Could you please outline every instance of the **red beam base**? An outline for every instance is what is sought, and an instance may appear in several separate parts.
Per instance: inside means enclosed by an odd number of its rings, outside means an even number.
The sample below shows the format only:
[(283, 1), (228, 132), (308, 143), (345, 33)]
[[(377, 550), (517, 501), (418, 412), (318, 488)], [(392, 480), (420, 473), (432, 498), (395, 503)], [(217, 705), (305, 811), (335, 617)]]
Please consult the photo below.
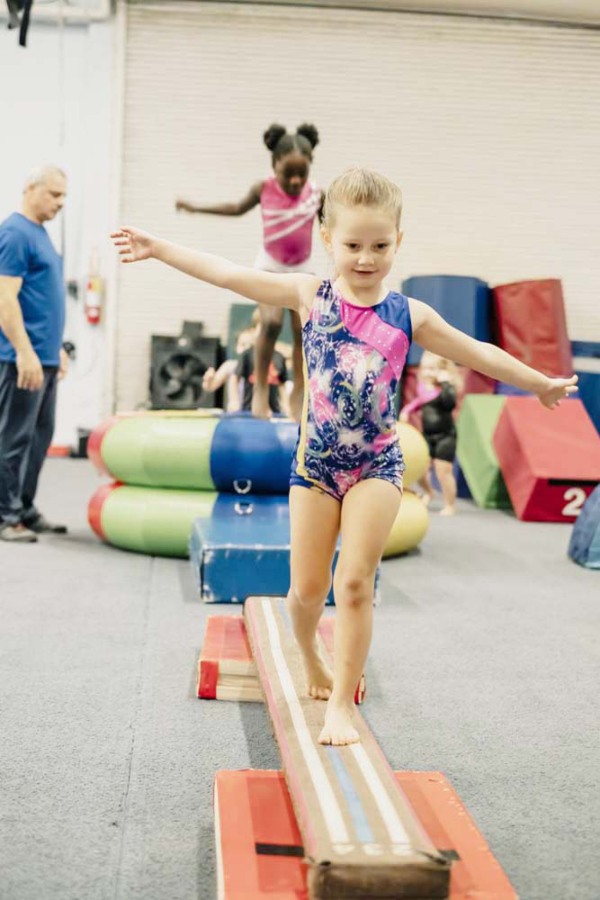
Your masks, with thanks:
[[(284, 777), (280, 771), (221, 771), (216, 774), (214, 791), (218, 900), (308, 900), (308, 892), (302, 840)], [(395, 772), (396, 778), (437, 848), (452, 861), (449, 900), (518, 900), (517, 894), (452, 787), (440, 772)]]

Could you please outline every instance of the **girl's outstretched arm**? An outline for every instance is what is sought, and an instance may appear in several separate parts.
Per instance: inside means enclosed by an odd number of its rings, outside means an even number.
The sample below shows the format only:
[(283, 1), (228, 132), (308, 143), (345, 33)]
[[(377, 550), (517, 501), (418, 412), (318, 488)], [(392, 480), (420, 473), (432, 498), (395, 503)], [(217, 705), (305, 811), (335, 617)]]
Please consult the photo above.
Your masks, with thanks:
[(119, 252), (122, 263), (131, 263), (153, 258), (198, 279), (239, 294), (255, 301), (278, 307), (290, 308), (303, 314), (309, 309), (320, 282), (319, 279), (311, 275), (301, 274), (276, 274), (241, 266), (216, 255), (195, 251), (166, 241), (138, 229), (125, 226), (110, 235)]
[(552, 408), (563, 398), (577, 391), (577, 375), (567, 378), (550, 378), (519, 361), (497, 346), (476, 340), (450, 325), (434, 310), (423, 302), (410, 298), (409, 302), (415, 341), (426, 349), (455, 362), (466, 366), (498, 380), (503, 381), (536, 394), (543, 405)]
[(193, 213), (203, 213), (227, 216), (240, 216), (247, 212), (259, 204), (264, 182), (261, 181), (254, 184), (246, 195), (238, 202), (231, 202), (206, 206), (202, 206), (194, 204), (180, 198), (176, 200), (175, 206), (178, 211), (182, 210)]

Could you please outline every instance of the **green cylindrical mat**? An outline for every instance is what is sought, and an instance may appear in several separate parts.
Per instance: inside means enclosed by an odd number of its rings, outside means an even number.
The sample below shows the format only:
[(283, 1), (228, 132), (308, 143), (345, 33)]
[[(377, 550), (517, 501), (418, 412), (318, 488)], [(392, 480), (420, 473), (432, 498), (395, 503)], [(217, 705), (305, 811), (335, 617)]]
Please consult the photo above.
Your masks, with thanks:
[(197, 517), (210, 515), (217, 496), (215, 492), (149, 488), (125, 485), (115, 487), (106, 497), (101, 507), (101, 528), (104, 539), (115, 546), (153, 555), (181, 557), (188, 557), (188, 544), (193, 522)]
[(478, 506), (486, 508), (511, 508), (511, 502), (499, 466), (493, 443), (493, 437), (500, 414), (506, 400), (506, 396), (483, 394), (469, 394), (464, 399), (457, 422), (457, 456), (472, 495)]
[(102, 459), (107, 469), (114, 478), (127, 484), (155, 487), (213, 491), (214, 486), (210, 473), (210, 451), (213, 434), (220, 417), (201, 417), (185, 416), (177, 417), (172, 416), (134, 416), (117, 421), (105, 434), (101, 447)]

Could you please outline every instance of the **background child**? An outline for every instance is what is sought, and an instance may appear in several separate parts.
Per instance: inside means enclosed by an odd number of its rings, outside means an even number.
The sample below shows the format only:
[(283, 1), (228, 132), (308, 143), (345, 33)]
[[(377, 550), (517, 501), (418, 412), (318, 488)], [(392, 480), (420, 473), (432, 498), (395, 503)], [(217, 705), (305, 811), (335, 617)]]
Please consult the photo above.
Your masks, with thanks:
[[(286, 361), (284, 355), (275, 346), (267, 375), (268, 397), (270, 412), (290, 416), (288, 394), (285, 387), (288, 380), (288, 373)], [(255, 359), (255, 342), (254, 346), (247, 349), (239, 357), (235, 373), (241, 384), (241, 409), (249, 412), (252, 408), (253, 394), (256, 382)]]
[[(420, 410), (422, 423), (422, 431), (428, 445), (433, 467), (441, 488), (444, 504), (440, 515), (454, 515), (457, 490), (453, 467), (456, 450), (456, 430), (453, 415), (457, 400), (460, 377), (454, 363), (428, 351), (424, 351), (419, 367), (417, 386), (417, 397), (402, 409), (400, 416), (401, 421), (408, 421), (411, 413)], [(424, 499), (427, 504), (434, 495), (428, 472), (419, 482), (424, 491)]]
[[(239, 202), (202, 206), (180, 199), (176, 201), (176, 209), (190, 212), (237, 216), (246, 213), (260, 203), (263, 223), (263, 245), (255, 262), (256, 268), (276, 273), (311, 272), (312, 237), (314, 220), (321, 213), (323, 193), (309, 178), (314, 148), (319, 140), (318, 130), (311, 124), (300, 125), (295, 134), (288, 134), (284, 125), (272, 124), (264, 134), (263, 139), (272, 156), (273, 175), (253, 185), (246, 196)], [(276, 341), (281, 331), (283, 320), (283, 308), (260, 302), (260, 326), (256, 340), (252, 408), (253, 415), (265, 418), (270, 416), (268, 376)], [(295, 310), (291, 310), (291, 319), (294, 342), (293, 359), (294, 386), (290, 396), (291, 413), (298, 421), (302, 410), (303, 390), (302, 342), (300, 319)]]
[(226, 384), (227, 397), (226, 408), (228, 412), (236, 412), (240, 410), (241, 404), (239, 379), (236, 373), (240, 356), (245, 352), (252, 349), (255, 342), (258, 323), (253, 324), (239, 332), (236, 341), (236, 356), (225, 360), (216, 371), (213, 367), (209, 367), (204, 374), (202, 384), (203, 390), (207, 392), (215, 392)]
[[(258, 309), (252, 317), (252, 325), (239, 332), (236, 343), (236, 357), (224, 361), (218, 369), (208, 368), (203, 377), (203, 389), (208, 392), (215, 391), (227, 384), (227, 403), (226, 408), (228, 412), (251, 411), (251, 406), (255, 379), (254, 366), (254, 350), (259, 324)], [(290, 412), (286, 384), (288, 380), (287, 362), (278, 344), (274, 350), (268, 373), (269, 405), (272, 413), (289, 416)]]
[[(549, 409), (574, 390), (577, 378), (550, 378), (519, 362), (498, 347), (474, 340), (447, 324), (429, 305), (387, 289), (385, 283), (403, 236), (400, 230), (401, 196), (399, 188), (383, 176), (358, 168), (337, 177), (327, 192), (322, 235), (337, 274), (334, 283), (304, 274), (276, 274), (244, 268), (214, 255), (192, 251), (127, 226), (111, 235), (125, 264), (152, 257), (204, 281), (273, 306), (296, 310), (303, 324), (304, 353), (309, 381), (290, 487), (291, 577), (288, 606), (307, 675), (309, 696), (328, 700), (320, 743), (340, 745), (360, 740), (353, 723), (355, 687), (363, 673), (371, 640), (375, 572), (400, 505), (404, 465), (396, 431), (396, 390), (412, 337), (433, 352), (536, 394)], [(342, 539), (334, 581), (336, 619), (333, 678), (320, 657), (315, 634), (331, 582), (332, 562), (339, 533)]]

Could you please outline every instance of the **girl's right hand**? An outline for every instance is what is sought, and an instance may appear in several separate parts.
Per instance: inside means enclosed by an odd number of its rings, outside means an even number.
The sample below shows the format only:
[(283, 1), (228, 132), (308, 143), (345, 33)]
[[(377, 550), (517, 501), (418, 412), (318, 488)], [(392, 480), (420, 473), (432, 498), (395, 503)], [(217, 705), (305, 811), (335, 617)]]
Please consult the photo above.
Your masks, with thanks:
[(152, 251), (154, 238), (151, 234), (135, 228), (123, 226), (118, 231), (112, 232), (110, 236), (121, 257), (121, 262), (126, 263), (130, 263), (147, 259), (153, 255)]

